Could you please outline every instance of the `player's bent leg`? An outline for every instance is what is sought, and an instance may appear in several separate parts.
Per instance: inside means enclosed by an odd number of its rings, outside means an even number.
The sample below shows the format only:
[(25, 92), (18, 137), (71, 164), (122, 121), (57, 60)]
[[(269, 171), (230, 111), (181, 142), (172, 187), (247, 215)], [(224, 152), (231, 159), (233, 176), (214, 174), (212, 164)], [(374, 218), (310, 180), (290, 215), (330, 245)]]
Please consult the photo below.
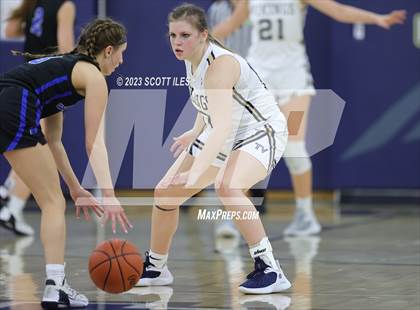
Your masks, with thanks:
[(285, 158), (286, 164), (289, 169), (292, 179), (293, 187), (295, 191), (296, 205), (296, 210), (292, 222), (288, 225), (284, 231), (285, 235), (305, 236), (319, 233), (321, 231), (321, 227), (316, 218), (312, 205), (312, 175), (311, 162), (308, 153), (307, 153), (304, 141), (299, 141), (291, 140), (287, 145), (285, 152)]
[(47, 280), (41, 305), (46, 308), (56, 308), (61, 306), (74, 307), (82, 307), (87, 306), (88, 302), (86, 297), (69, 287), (65, 279), (64, 266), (64, 254), (66, 234), (65, 217), (65, 210), (66, 204), (61, 189), (57, 169), (55, 165), (54, 159), (48, 147), (38, 145), (34, 147), (15, 150), (3, 153), (15, 171), (32, 192), (42, 212), (41, 221), (41, 238), (44, 248), (46, 267)]
[[(243, 214), (256, 211), (255, 207), (245, 193), (248, 189), (266, 177), (267, 173), (265, 167), (252, 156), (246, 152), (240, 151), (232, 151), (225, 169), (221, 170), (217, 177), (215, 188), (217, 195), (222, 202), (226, 210), (231, 211), (238, 211)], [(248, 244), (253, 244), (260, 241), (265, 235), (264, 228), (259, 217), (252, 220), (236, 220), (235, 223)]]
[(142, 277), (135, 286), (170, 285), (173, 281), (173, 277), (167, 266), (168, 254), (172, 239), (177, 229), (179, 214), (179, 206), (204, 188), (213, 183), (219, 169), (215, 167), (210, 167), (198, 181), (194, 188), (184, 188), (184, 186), (164, 185), (167, 179), (173, 177), (175, 174), (184, 172), (189, 170), (194, 162), (194, 158), (189, 154), (184, 152), (177, 160), (169, 170), (165, 176), (157, 186), (154, 192), (154, 205), (152, 215), (151, 250), (147, 252)]
[(306, 149), (305, 139), (311, 96), (306, 95), (294, 97), (288, 102), (280, 107), (288, 120), (289, 139), (284, 156), (286, 165), (288, 168), (291, 176), (296, 202), (296, 210), (292, 222), (288, 225), (284, 231), (284, 235), (293, 235), (302, 236), (316, 234), (321, 231), (321, 227), (314, 213), (312, 202), (312, 166), (310, 157)]
[[(274, 258), (270, 242), (266, 236), (264, 228), (259, 217), (251, 220), (243, 218), (236, 219), (235, 222), (243, 235), (249, 246), (251, 256), (254, 260), (254, 271), (249, 274), (246, 281), (240, 285), (239, 290), (244, 293), (251, 294), (265, 294), (283, 291), (290, 288), (291, 284), (285, 276), (278, 262)], [(256, 210), (245, 193), (252, 186), (267, 176), (267, 168), (259, 161), (249, 153), (242, 151), (233, 151), (230, 157), (223, 174), (218, 176), (218, 181), (216, 185), (216, 190), (226, 209), (232, 211), (248, 212)]]
[(194, 158), (189, 153), (184, 152), (176, 161), (156, 187), (154, 194), (154, 206), (152, 212), (151, 250), (156, 253), (163, 254), (168, 253), (173, 234), (175, 233), (178, 224), (179, 210), (179, 206), (191, 197), (213, 182), (218, 170), (211, 166), (206, 173), (201, 177), (195, 188), (184, 188), (184, 186), (167, 185), (164, 183), (175, 175), (189, 170), (193, 164)]

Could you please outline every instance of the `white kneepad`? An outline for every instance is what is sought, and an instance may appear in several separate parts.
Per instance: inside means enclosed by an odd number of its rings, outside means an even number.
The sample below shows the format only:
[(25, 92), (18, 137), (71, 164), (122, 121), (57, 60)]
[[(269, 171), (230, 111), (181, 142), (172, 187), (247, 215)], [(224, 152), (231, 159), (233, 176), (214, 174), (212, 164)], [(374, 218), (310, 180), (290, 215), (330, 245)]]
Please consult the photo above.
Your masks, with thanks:
[(286, 164), (291, 174), (295, 175), (299, 175), (304, 173), (311, 169), (312, 165), (304, 141), (288, 141), (283, 157), (284, 157)]

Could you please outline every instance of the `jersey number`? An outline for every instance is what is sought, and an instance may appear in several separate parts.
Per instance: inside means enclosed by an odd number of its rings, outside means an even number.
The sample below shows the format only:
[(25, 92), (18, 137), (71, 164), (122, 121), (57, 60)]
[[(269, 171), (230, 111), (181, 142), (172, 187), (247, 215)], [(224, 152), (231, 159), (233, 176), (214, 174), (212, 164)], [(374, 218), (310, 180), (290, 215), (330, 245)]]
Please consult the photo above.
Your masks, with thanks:
[(37, 7), (34, 12), (34, 14), (31, 22), (30, 33), (40, 38), (43, 32), (44, 10), (42, 7), (41, 7)]
[[(276, 25), (273, 26), (273, 21), (269, 19), (261, 19), (259, 22), (259, 34), (260, 40), (273, 40), (274, 36), (273, 35), (273, 29)], [(278, 34), (278, 38), (276, 39), (280, 40), (284, 39), (283, 28), (283, 21), (280, 19), (277, 20)], [(275, 21), (274, 24), (276, 24)]]

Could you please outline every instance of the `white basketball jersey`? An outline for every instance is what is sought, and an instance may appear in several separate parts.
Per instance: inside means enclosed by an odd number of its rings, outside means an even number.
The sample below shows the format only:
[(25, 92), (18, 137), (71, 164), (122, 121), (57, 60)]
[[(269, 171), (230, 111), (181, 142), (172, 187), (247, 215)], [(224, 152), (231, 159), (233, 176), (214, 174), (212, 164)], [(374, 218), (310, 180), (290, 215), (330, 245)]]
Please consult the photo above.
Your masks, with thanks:
[(303, 40), (303, 29), (305, 21), (306, 10), (301, 1), (302, 0), (249, 0), (249, 9), (250, 19), (253, 27), (252, 34), (252, 43), (248, 55), (248, 59), (253, 65), (254, 61), (260, 67), (266, 69), (283, 68), (292, 63), (298, 66), (306, 64), (307, 58)]
[(205, 76), (208, 68), (216, 58), (225, 55), (231, 55), (239, 62), (241, 71), (239, 79), (233, 89), (233, 105), (232, 120), (235, 131), (233, 135), (229, 139), (230, 142), (240, 139), (245, 135), (247, 131), (269, 124), (272, 121), (282, 120), (282, 116), (272, 94), (268, 91), (264, 84), (260, 79), (258, 75), (248, 63), (240, 56), (211, 43), (210, 44), (195, 72), (192, 74), (192, 67), (190, 62), (185, 61), (187, 76), (189, 80), (189, 84), (191, 96), (191, 100), (194, 106), (203, 117), (206, 126), (206, 130), (211, 130), (212, 126), (211, 118), (208, 112), (208, 104), (206, 92), (204, 85)]

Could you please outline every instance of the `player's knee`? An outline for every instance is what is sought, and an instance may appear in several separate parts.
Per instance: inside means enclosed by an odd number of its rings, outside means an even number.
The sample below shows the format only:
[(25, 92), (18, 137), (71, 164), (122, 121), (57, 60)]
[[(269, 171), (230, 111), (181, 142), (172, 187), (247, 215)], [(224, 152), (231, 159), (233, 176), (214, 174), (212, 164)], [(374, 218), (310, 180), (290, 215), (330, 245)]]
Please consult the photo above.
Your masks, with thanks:
[(159, 205), (165, 205), (165, 196), (166, 196), (165, 192), (165, 188), (157, 186), (154, 190), (154, 204)]
[(165, 196), (165, 188), (161, 186), (159, 186), (159, 183), (158, 185), (154, 190), (154, 198), (157, 199), (161, 198)]
[(239, 189), (237, 189), (233, 188), (229, 182), (225, 182), (221, 181), (215, 189), (216, 193), (220, 199), (227, 198), (231, 198), (236, 196), (241, 192), (243, 192)]
[(162, 208), (166, 208), (171, 210), (180, 206), (187, 199), (183, 198), (180, 194), (176, 193), (174, 193), (174, 191), (164, 187), (158, 186), (157, 186), (154, 191), (154, 204), (161, 207)]
[(62, 193), (48, 193), (45, 195), (39, 196), (35, 196), (37, 202), (40, 208), (44, 211), (52, 210), (56, 212), (64, 212), (66, 208), (66, 201)]
[(154, 206), (155, 209), (161, 211), (165, 212), (169, 212), (176, 211), (179, 207), (180, 206), (172, 205), (159, 205), (158, 202), (160, 201), (155, 201)]
[(310, 170), (312, 166), (310, 157), (306, 149), (305, 143), (302, 141), (289, 141), (287, 145), (283, 156), (285, 160), (286, 165), (288, 168), (291, 174), (295, 175), (299, 175), (304, 173)]

